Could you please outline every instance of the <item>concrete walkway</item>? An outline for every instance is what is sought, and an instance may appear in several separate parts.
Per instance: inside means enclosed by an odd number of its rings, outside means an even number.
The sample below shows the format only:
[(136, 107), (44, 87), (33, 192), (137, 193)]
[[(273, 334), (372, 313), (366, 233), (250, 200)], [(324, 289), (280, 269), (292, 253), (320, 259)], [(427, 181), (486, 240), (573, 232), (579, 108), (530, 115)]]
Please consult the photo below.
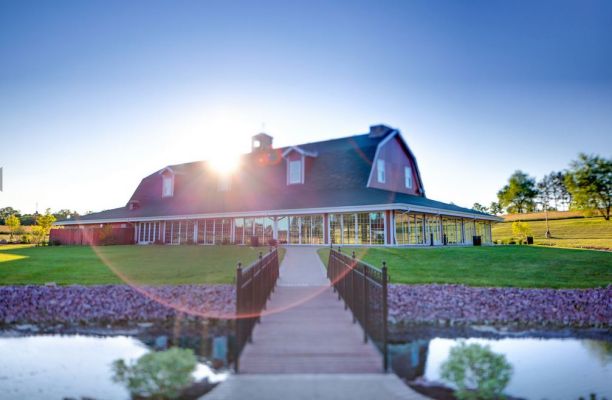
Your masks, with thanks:
[(258, 325), (254, 329), (253, 342), (246, 345), (240, 358), (240, 373), (230, 377), (207, 395), (204, 399), (336, 399), (340, 400), (391, 399), (420, 400), (425, 398), (410, 389), (394, 373), (383, 374), (382, 357), (372, 343), (363, 343), (363, 332), (359, 325), (352, 322), (352, 315), (333, 292), (325, 272), (325, 268), (313, 247), (287, 247), (276, 288)]
[(201, 400), (224, 400), (228, 399), (247, 400), (272, 400), (276, 399), (307, 400), (315, 399), (346, 400), (424, 400), (428, 398), (414, 391), (401, 381), (395, 374), (332, 374), (264, 375), (237, 375), (231, 376)]

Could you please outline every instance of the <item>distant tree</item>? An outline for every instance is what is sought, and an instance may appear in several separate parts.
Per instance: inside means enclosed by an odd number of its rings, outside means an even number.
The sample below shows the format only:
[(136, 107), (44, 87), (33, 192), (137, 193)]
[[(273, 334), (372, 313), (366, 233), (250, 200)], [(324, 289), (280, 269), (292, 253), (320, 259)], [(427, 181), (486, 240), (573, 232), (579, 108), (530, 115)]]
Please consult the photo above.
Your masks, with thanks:
[(62, 209), (52, 214), (56, 217), (57, 220), (62, 220), (71, 219), (75, 218), (79, 216), (79, 213), (75, 211), (72, 211), (68, 209)]
[(532, 212), (535, 207), (535, 199), (537, 195), (537, 191), (535, 187), (535, 179), (529, 176), (524, 172), (517, 170), (513, 174), (509, 179), (509, 183), (502, 188), (497, 194), (500, 206), (508, 212), (511, 213), (519, 213)]
[(512, 228), (513, 236), (515, 236), (521, 239), (522, 240), (526, 240), (528, 236), (533, 236), (532, 230), (531, 229), (529, 225), (525, 222), (520, 221), (516, 221), (512, 223)]
[(41, 243), (45, 241), (43, 240), (49, 235), (52, 225), (56, 220), (55, 216), (51, 215), (50, 209), (47, 209), (45, 214), (37, 216), (36, 223), (39, 228), (40, 228), (42, 239)]
[(38, 245), (43, 243), (45, 235), (43, 230), (40, 226), (36, 225), (34, 225), (31, 230), (32, 239), (32, 243)]
[(25, 226), (29, 226), (37, 224), (36, 223), (36, 214), (24, 214), (20, 216), (21, 222), (21, 224)]
[(502, 208), (498, 202), (491, 202), (491, 203), (488, 209), (490, 213), (494, 215), (498, 215), (502, 213)]
[[(542, 210), (551, 210), (551, 202), (554, 197), (553, 191), (554, 192), (552, 177), (553, 173), (544, 176), (541, 180), (537, 182), (536, 186), (537, 194), (537, 203), (541, 205)], [(554, 209), (557, 209), (556, 204)]]
[(571, 202), (571, 195), (569, 191), (565, 182), (566, 177), (567, 173), (562, 171), (552, 172), (550, 175), (551, 184), (553, 201), (555, 206), (555, 209), (559, 210), (561, 208), (568, 210)]
[(572, 197), (572, 207), (579, 209), (594, 209), (598, 210), (605, 220), (610, 220), (610, 213), (612, 205), (612, 160), (597, 156), (580, 153), (577, 159), (570, 164), (570, 168), (565, 177), (565, 183), (569, 192)]
[(486, 206), (481, 205), (481, 204), (476, 202), (476, 203), (473, 204), (472, 209), (481, 212), (488, 213), (489, 211)]
[(9, 239), (12, 243), (14, 235), (18, 233), (21, 224), (19, 218), (15, 215), (10, 215), (5, 219), (5, 223), (8, 228), (9, 228), (10, 235)]
[(5, 226), (6, 222), (6, 218), (13, 215), (19, 218), (20, 214), (20, 212), (11, 207), (3, 207), (5, 208), (0, 208), (0, 224)]

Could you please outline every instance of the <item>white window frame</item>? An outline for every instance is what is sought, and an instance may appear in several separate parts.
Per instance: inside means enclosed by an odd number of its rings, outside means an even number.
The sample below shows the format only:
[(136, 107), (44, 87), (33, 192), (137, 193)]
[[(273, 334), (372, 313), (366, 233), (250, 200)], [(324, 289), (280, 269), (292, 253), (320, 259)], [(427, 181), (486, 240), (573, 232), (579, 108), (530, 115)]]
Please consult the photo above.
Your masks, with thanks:
[(413, 187), (413, 178), (412, 167), (410, 166), (406, 166), (404, 167), (405, 183), (405, 187), (409, 189), (412, 189)]
[(377, 162), (377, 179), (378, 183), (386, 183), (386, 170), (385, 161), (382, 159), (378, 159)]
[(229, 175), (219, 175), (218, 178), (218, 190), (222, 192), (226, 192), (230, 190), (231, 188), (231, 176)]
[[(162, 197), (171, 197), (173, 196), (174, 186), (174, 176), (172, 175), (162, 175)], [(170, 181), (169, 194), (166, 190), (166, 182), (167, 182)]]
[[(288, 160), (287, 167), (287, 183), (288, 185), (297, 184), (302, 184), (303, 182), (303, 159), (301, 160)], [(293, 176), (292, 171), (292, 165), (297, 165), (299, 169), (297, 176)], [(297, 179), (292, 179), (295, 178)]]

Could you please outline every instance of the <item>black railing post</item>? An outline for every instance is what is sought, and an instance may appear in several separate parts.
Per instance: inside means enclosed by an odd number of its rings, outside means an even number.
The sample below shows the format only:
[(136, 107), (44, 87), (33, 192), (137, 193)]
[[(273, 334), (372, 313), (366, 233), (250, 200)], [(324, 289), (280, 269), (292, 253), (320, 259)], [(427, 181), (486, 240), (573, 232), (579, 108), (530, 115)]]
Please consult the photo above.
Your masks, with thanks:
[(367, 343), (368, 339), (368, 329), (369, 331), (368, 316), (369, 293), (368, 282), (368, 268), (364, 266), (363, 271), (363, 278), (364, 282), (363, 289), (363, 322), (362, 322), (364, 333), (364, 343)]
[(388, 370), (388, 337), (387, 333), (388, 325), (388, 295), (388, 275), (386, 263), (387, 262), (383, 261), (382, 272), (382, 302), (383, 308), (382, 312), (383, 326), (382, 336), (383, 356), (383, 367), (385, 372), (389, 371)]
[(235, 333), (235, 348), (234, 350), (235, 370), (237, 374), (239, 371), (239, 358), (242, 346), (242, 342), (241, 315), (241, 302), (242, 298), (241, 294), (242, 276), (242, 264), (239, 262), (237, 266), (236, 275), (236, 310)]

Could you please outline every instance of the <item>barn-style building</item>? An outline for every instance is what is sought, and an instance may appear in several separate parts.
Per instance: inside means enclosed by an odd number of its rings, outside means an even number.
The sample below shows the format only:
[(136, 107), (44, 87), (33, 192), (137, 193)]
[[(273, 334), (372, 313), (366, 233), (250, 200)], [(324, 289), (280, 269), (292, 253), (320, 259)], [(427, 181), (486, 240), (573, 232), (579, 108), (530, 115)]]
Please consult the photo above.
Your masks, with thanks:
[(252, 137), (252, 152), (242, 155), (239, 168), (229, 175), (220, 174), (206, 161), (167, 166), (142, 179), (126, 206), (55, 223), (65, 229), (53, 229), (51, 239), (66, 243), (96, 243), (104, 234), (121, 236), (120, 242), (144, 244), (256, 244), (398, 246), (463, 245), (491, 243), (491, 223), (501, 220), (494, 216), (427, 198), (416, 159), (399, 131), (384, 125), (375, 125), (368, 133), (347, 137), (274, 149), (272, 137), (262, 132)]

